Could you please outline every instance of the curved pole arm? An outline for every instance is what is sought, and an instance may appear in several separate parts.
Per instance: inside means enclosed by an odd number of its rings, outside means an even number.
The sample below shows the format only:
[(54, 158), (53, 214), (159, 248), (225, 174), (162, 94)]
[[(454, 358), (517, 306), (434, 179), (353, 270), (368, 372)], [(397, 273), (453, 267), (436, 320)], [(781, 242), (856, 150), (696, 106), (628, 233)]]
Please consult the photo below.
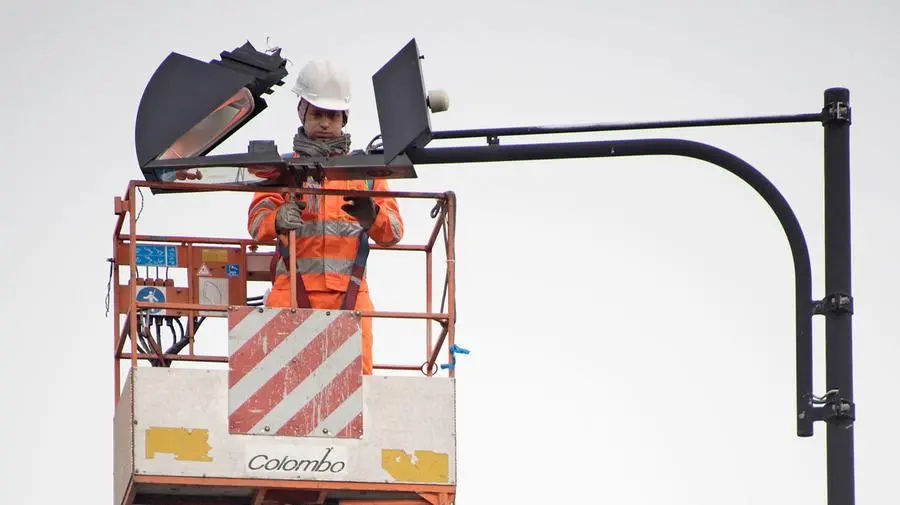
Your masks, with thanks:
[(799, 222), (785, 199), (777, 189), (765, 176), (744, 160), (726, 151), (700, 142), (678, 139), (638, 139), (628, 140), (476, 146), (470, 147), (447, 147), (411, 149), (406, 152), (413, 164), (439, 164), (581, 158), (656, 155), (670, 155), (688, 157), (712, 163), (732, 173), (751, 186), (770, 206), (783, 228), (792, 253), (795, 275), (795, 294), (797, 389), (797, 435), (803, 437), (812, 436), (814, 419), (812, 401), (813, 374), (811, 269), (808, 248)]

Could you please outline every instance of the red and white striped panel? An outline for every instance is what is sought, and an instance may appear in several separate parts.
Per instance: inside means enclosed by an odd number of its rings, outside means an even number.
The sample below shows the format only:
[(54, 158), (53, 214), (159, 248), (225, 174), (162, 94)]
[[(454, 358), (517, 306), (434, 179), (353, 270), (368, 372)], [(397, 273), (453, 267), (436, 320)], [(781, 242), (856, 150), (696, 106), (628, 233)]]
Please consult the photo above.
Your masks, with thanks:
[(229, 312), (229, 371), (228, 412), (229, 432), (233, 434), (357, 438), (362, 436), (362, 382), (361, 329), (358, 316), (352, 311), (305, 309), (286, 309), (239, 307)]

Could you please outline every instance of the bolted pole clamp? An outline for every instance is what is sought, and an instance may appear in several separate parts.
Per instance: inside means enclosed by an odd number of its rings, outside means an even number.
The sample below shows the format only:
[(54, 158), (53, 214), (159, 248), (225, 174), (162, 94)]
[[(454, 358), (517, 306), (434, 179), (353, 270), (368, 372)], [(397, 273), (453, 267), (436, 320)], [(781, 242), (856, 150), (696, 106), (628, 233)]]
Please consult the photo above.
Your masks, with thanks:
[(854, 314), (853, 299), (849, 294), (843, 293), (831, 293), (821, 300), (814, 301), (812, 305), (812, 311), (814, 315), (841, 314)]
[(851, 109), (848, 103), (842, 101), (828, 102), (823, 108), (822, 113), (824, 124), (851, 124)]
[(848, 428), (852, 426), (855, 420), (855, 404), (847, 399), (840, 396), (839, 390), (835, 389), (829, 391), (822, 397), (813, 396), (811, 403), (814, 405), (822, 405), (813, 407), (813, 420), (822, 420), (829, 424), (835, 425), (839, 427)]

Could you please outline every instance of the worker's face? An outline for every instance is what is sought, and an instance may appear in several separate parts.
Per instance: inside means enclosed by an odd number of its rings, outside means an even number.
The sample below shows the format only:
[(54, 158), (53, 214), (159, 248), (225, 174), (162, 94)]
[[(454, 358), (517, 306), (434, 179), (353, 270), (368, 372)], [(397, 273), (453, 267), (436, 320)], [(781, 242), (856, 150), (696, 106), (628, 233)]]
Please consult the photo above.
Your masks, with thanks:
[(341, 134), (343, 123), (343, 112), (341, 111), (322, 109), (310, 104), (303, 125), (306, 133), (311, 139), (319, 140), (335, 138)]

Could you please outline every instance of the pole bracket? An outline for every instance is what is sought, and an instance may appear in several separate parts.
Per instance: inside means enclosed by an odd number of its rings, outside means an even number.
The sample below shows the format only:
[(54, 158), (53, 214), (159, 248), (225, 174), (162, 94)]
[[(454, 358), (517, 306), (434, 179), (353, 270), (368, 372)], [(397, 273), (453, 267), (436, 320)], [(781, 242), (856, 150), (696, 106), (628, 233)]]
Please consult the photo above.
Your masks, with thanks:
[(851, 124), (851, 109), (848, 103), (840, 101), (826, 103), (822, 111), (823, 123), (830, 124)]
[(856, 419), (855, 414), (855, 404), (845, 398), (841, 397), (838, 389), (829, 390), (823, 397), (812, 396), (812, 416), (814, 420), (823, 420), (828, 424), (832, 424), (841, 427), (848, 428), (852, 426)]
[(854, 310), (853, 305), (853, 300), (852, 296), (846, 293), (841, 292), (828, 294), (825, 298), (813, 302), (812, 311), (814, 315), (841, 314), (853, 314)]

